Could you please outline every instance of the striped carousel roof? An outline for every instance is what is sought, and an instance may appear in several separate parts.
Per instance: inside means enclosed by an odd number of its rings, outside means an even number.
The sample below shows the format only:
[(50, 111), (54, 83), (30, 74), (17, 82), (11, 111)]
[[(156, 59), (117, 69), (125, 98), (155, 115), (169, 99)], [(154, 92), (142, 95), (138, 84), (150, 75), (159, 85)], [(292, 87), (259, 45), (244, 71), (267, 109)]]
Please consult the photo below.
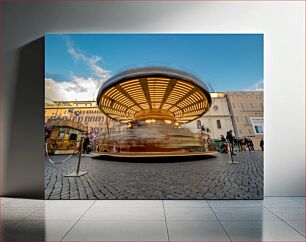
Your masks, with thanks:
[(112, 77), (103, 84), (100, 89), (97, 98), (97, 102), (99, 107), (102, 112), (111, 118), (123, 122), (130, 122), (136, 119), (141, 114), (142, 116), (153, 112), (157, 114), (169, 116), (174, 120), (180, 124), (189, 122), (203, 115), (211, 107), (211, 98), (207, 86), (200, 80), (196, 77), (188, 73), (173, 69), (162, 67), (145, 67), (147, 68), (134, 69), (120, 73)]

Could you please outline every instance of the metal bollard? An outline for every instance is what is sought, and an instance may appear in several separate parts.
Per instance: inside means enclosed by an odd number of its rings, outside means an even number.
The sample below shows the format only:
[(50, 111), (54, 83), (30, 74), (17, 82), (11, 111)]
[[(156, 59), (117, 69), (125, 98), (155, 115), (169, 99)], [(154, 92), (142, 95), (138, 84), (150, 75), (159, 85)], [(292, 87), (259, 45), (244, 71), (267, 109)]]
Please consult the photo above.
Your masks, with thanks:
[(83, 138), (80, 143), (79, 151), (79, 155), (78, 159), (77, 168), (76, 172), (72, 172), (65, 175), (65, 177), (79, 177), (84, 175), (88, 173), (87, 171), (80, 171), (80, 167), (82, 154), (83, 141), (84, 143)]

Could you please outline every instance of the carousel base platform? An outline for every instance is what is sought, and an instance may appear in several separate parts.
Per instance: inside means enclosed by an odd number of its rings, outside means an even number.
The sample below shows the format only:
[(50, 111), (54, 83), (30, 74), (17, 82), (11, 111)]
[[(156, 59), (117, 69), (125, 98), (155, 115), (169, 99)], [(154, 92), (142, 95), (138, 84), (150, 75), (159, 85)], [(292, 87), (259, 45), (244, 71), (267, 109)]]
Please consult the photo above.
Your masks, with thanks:
[(90, 156), (91, 158), (98, 159), (116, 161), (124, 161), (147, 162), (168, 162), (185, 161), (200, 160), (208, 158), (217, 157), (218, 152), (211, 151), (209, 152), (120, 152), (116, 153), (108, 152), (93, 152)]

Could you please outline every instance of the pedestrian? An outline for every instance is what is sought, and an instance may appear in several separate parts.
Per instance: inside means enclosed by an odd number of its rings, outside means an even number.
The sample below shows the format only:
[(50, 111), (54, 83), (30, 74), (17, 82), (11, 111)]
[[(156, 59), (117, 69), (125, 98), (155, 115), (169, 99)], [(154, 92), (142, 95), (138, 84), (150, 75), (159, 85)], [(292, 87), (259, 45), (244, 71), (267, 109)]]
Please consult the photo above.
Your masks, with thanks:
[(240, 138), (238, 138), (238, 144), (239, 150), (241, 153), (242, 149), (242, 139)]
[(234, 137), (234, 146), (237, 153), (239, 150), (239, 142), (238, 138)]
[(264, 142), (262, 138), (260, 142), (260, 146), (262, 150), (263, 152), (264, 150)]
[(246, 142), (249, 152), (253, 151), (252, 150), (253, 143), (251, 139), (247, 139), (247, 144)]
[(253, 152), (254, 150), (254, 145), (252, 139), (250, 139), (250, 147)]
[(221, 135), (221, 142), (225, 143), (226, 141), (225, 137), (223, 136), (225, 135)]
[(227, 153), (226, 140), (224, 136), (225, 135), (221, 135), (220, 149), (220, 153)]
[(90, 142), (89, 137), (86, 137), (83, 142), (83, 153), (87, 154), (88, 150), (88, 146)]
[(244, 136), (244, 138), (242, 138), (241, 143), (241, 151), (246, 151), (246, 146), (247, 140)]
[(226, 139), (227, 139), (230, 144), (231, 148), (232, 154), (235, 155), (234, 150), (234, 138), (232, 134), (232, 130), (229, 130), (227, 133)]

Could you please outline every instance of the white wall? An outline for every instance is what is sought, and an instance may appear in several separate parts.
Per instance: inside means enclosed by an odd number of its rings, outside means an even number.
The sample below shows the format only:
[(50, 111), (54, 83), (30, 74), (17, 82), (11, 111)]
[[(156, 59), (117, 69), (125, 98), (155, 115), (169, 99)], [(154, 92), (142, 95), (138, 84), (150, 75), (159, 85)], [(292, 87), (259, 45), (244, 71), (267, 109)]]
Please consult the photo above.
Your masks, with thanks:
[[(39, 153), (40, 145), (34, 142), (44, 140), (39, 135), (38, 130), (40, 126), (33, 127), (33, 120), (43, 120), (39, 112), (25, 112), (22, 116), (23, 122), (15, 117), (14, 106), (16, 99), (21, 101), (16, 94), (17, 78), (18, 58), (19, 48), (38, 38), (42, 37), (46, 32), (53, 33), (121, 33), (125, 32), (142, 33), (179, 33), (264, 33), (265, 75), (265, 152), (264, 187), (265, 195), (299, 196), (304, 195), (305, 159), (305, 134), (304, 129), (305, 105), (305, 23), (304, 2), (276, 1), (257, 2), (253, 1), (223, 1), (165, 2), (161, 1), (151, 2), (91, 2), (79, 2), (33, 3), (3, 2), (3, 90), (4, 114), (1, 118), (3, 123), (3, 169), (2, 173), (7, 174), (5, 178), (6, 185), (3, 194), (38, 193), (43, 192), (43, 177), (37, 180), (37, 175), (43, 172), (42, 158), (43, 152)], [(29, 124), (32, 143), (27, 143), (27, 148), (15, 149), (9, 141), (11, 128), (10, 124), (21, 128)], [(44, 103), (36, 101), (43, 97), (43, 89), (39, 85), (40, 89), (30, 94), (24, 93), (26, 102), (33, 107)], [(12, 158), (8, 159), (11, 150), (18, 153)], [(26, 160), (22, 160), (25, 155), (31, 152), (32, 156), (27, 155)], [(23, 80), (28, 82), (32, 80)]]

